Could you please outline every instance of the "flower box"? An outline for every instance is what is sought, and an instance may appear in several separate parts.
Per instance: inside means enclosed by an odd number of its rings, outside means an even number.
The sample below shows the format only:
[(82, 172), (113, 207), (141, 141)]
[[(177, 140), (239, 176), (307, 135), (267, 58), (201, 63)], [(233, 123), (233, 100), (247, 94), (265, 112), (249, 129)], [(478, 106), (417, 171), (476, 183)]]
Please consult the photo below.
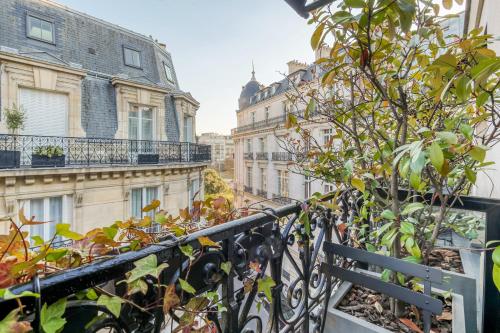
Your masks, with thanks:
[(159, 162), (159, 154), (138, 154), (138, 164), (158, 164)]
[(55, 156), (53, 156), (49, 157), (44, 155), (32, 154), (32, 159), (31, 164), (33, 168), (52, 167), (64, 167), (65, 165), (65, 155)]
[(20, 166), (20, 151), (4, 150), (0, 152), (0, 169), (15, 168), (19, 168)]

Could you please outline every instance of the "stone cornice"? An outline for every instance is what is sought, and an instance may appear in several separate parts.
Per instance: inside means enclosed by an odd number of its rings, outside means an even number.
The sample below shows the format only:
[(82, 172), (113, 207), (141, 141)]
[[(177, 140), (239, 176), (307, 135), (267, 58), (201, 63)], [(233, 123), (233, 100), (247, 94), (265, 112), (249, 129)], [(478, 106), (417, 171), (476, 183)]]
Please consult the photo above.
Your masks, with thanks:
[(137, 88), (152, 91), (161, 93), (166, 94), (170, 93), (172, 91), (170, 89), (148, 84), (140, 83), (136, 81), (129, 80), (117, 77), (113, 77), (111, 81), (112, 85), (115, 86), (119, 86), (119, 85)]
[(78, 69), (41, 60), (35, 59), (29, 57), (0, 51), (0, 62), (13, 62), (42, 68), (49, 69), (56, 71), (79, 76), (84, 78), (87, 74), (87, 71), (82, 69)]

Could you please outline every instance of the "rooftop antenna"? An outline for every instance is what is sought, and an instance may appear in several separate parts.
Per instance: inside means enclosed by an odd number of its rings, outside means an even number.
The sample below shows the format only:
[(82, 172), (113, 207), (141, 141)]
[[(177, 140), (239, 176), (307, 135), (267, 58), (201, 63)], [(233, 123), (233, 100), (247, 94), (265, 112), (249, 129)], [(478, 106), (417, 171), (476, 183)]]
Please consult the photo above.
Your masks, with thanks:
[(256, 80), (255, 75), (254, 62), (252, 59), (252, 80), (256, 81), (254, 80)]

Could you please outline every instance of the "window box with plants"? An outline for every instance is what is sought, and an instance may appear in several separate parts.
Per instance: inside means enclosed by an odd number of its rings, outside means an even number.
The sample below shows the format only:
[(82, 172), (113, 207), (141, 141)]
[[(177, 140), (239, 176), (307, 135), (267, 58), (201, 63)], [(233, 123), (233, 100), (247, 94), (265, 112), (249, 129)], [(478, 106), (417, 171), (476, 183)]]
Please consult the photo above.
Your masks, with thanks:
[(17, 134), (19, 134), (19, 130), (23, 128), (26, 117), (23, 108), (17, 106), (15, 103), (12, 108), (6, 108), (4, 113), (6, 125), (8, 129), (9, 133), (9, 137), (5, 138), (0, 147), (0, 169), (11, 168), (19, 168), (20, 166), (21, 152), (17, 148), (19, 142), (17, 138)]
[(65, 156), (62, 147), (49, 145), (47, 146), (41, 146), (34, 149), (32, 156), (32, 168), (47, 167), (65, 167)]

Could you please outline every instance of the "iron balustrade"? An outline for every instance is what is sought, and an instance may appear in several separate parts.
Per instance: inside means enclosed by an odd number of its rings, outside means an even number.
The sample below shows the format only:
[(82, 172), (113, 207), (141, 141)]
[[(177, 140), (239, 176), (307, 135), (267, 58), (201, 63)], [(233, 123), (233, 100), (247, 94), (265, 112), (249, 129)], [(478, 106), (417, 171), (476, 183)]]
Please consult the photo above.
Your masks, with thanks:
[(272, 199), (273, 202), (283, 205), (290, 204), (292, 201), (292, 199), (287, 196), (277, 195), (278, 194), (273, 194)]
[(286, 119), (286, 115), (282, 114), (284, 115), (282, 115), (264, 120), (254, 122), (250, 124), (244, 125), (236, 128), (234, 132), (239, 133), (262, 128), (266, 127), (273, 126), (284, 123)]
[(253, 193), (253, 189), (252, 186), (244, 185), (244, 192), (252, 194)]
[[(274, 209), (267, 209), (260, 213), (195, 232), (181, 239), (170, 236), (158, 244), (154, 244), (140, 250), (129, 252), (55, 274), (10, 288), (15, 295), (28, 291), (40, 293), (40, 298), (23, 298), (24, 312), (30, 318), (39, 318), (42, 303), (50, 303), (64, 297), (70, 297), (65, 314), (65, 318), (72, 318), (66, 323), (65, 332), (81, 332), (92, 333), (111, 328), (115, 332), (160, 332), (165, 319), (161, 308), (151, 308), (147, 312), (125, 303), (118, 318), (94, 301), (81, 301), (74, 296), (76, 292), (105, 284), (117, 287), (114, 292), (121, 296), (127, 291), (118, 287), (127, 272), (134, 268), (134, 262), (150, 255), (156, 255), (159, 263), (169, 263), (157, 282), (153, 280), (147, 282), (149, 286), (175, 284), (180, 291), (179, 278), (185, 279), (196, 291), (195, 295), (182, 294), (182, 302), (208, 291), (216, 291), (226, 311), (212, 311), (208, 319), (216, 324), (216, 331), (227, 333), (251, 330), (255, 332), (323, 332), (326, 321), (329, 297), (346, 278), (358, 285), (374, 288), (393, 296), (395, 291), (386, 287), (378, 280), (356, 277), (352, 272), (358, 261), (369, 262), (415, 276), (422, 276), (432, 282), (439, 281), (434, 269), (427, 270), (421, 266), (372, 254), (358, 249), (340, 247), (333, 244), (353, 245), (349, 240), (349, 227), (341, 233), (336, 226), (343, 224), (348, 225), (360, 208), (348, 196), (340, 195), (338, 199), (339, 213), (321, 206), (308, 212), (312, 235), (307, 233), (303, 224), (297, 221), (302, 211), (300, 202)], [(486, 225), (485, 240), (500, 239), (500, 200), (469, 197), (462, 197), (453, 202), (453, 208), (463, 211), (485, 213)], [(482, 257), (486, 259), (482, 294), (483, 332), (499, 332), (497, 321), (500, 316), (500, 295), (494, 285), (491, 273), (492, 265), (491, 252)], [(247, 278), (260, 279), (265, 277), (266, 271), (277, 285), (270, 290), (274, 300), (258, 312), (254, 305), (260, 298), (256, 282), (245, 292), (240, 282)], [(191, 245), (195, 251), (200, 249), (199, 237), (208, 237), (221, 246), (205, 249), (191, 266), (187, 264), (189, 260), (179, 249), (179, 245)], [(0, 301), (0, 319), (18, 306), (15, 300)], [(159, 296), (153, 291), (137, 296), (141, 304), (156, 304)], [(415, 299), (424, 309), (431, 312), (436, 309), (423, 294)], [(221, 262), (232, 262), (232, 269), (228, 275), (221, 273)], [(82, 328), (101, 311), (102, 317), (90, 328)], [(259, 272), (250, 268), (259, 263), (262, 268)], [(174, 313), (170, 313), (176, 323), (179, 319)], [(401, 191), (401, 199), (409, 194)], [(422, 198), (430, 202), (432, 195)], [(353, 257), (354, 261), (342, 259)], [(439, 205), (438, 198), (433, 204)]]
[(268, 160), (268, 153), (266, 152), (257, 152), (256, 155), (256, 160)]
[(257, 195), (263, 198), (266, 198), (267, 199), (268, 192), (266, 190), (258, 189), (257, 191)]
[[(208, 162), (211, 158), (211, 146), (186, 142), (156, 141), (76, 137), (65, 137), (0, 134), (0, 168), (60, 167), (79, 167), (97, 165), (127, 165)], [(56, 147), (63, 155), (49, 158), (38, 153), (48, 147)]]
[(248, 153), (244, 153), (244, 159), (247, 160), (253, 160), (254, 158), (254, 156), (253, 152), (246, 152)]
[(293, 161), (293, 154), (290, 152), (273, 152), (272, 155), (272, 161)]

